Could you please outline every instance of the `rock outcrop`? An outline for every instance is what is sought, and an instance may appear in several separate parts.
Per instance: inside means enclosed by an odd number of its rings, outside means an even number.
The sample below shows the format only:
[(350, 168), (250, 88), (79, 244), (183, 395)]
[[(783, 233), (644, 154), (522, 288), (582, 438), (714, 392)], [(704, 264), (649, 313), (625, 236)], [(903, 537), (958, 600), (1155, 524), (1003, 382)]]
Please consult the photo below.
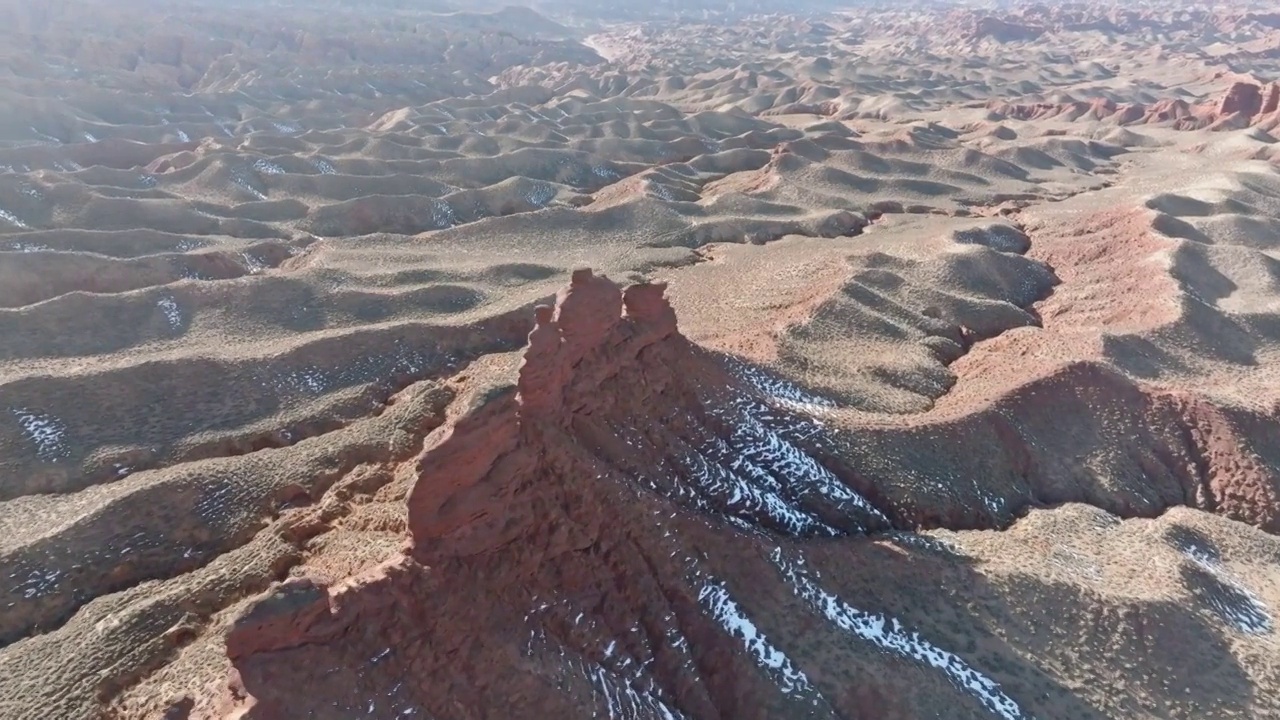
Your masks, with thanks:
[[(700, 546), (724, 558), (754, 553), (752, 540), (725, 546), (716, 534), (765, 528), (784, 535), (829, 537), (888, 526), (884, 515), (803, 448), (820, 434), (820, 426), (788, 411), (761, 376), (737, 372), (682, 338), (661, 285), (640, 284), (623, 289), (582, 269), (552, 307), (540, 306), (515, 386), (493, 390), (428, 438), (415, 469), (419, 479), (408, 499), (410, 545), (405, 555), (341, 585), (325, 588), (307, 580), (290, 580), (259, 601), (237, 621), (226, 645), (235, 669), (226, 713), (251, 718), (397, 716), (418, 707), (432, 716), (497, 717), (514, 702), (528, 704), (521, 717), (578, 717), (622, 703), (633, 716), (776, 717), (792, 700), (754, 669), (709, 613)], [(368, 707), (349, 706), (352, 698), (375, 698)], [(300, 697), (297, 686), (317, 689)]]

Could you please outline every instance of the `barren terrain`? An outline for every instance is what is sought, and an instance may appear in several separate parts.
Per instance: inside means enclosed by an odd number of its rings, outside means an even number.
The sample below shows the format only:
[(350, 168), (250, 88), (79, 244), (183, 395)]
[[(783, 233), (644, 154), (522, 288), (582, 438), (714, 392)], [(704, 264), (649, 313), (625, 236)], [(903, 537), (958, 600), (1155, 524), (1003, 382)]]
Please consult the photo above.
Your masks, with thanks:
[(1270, 3), (960, 4), (758, 0), (630, 3), (409, 1), (0, 0), (0, 719), (526, 719), (1280, 718), (1280, 15)]

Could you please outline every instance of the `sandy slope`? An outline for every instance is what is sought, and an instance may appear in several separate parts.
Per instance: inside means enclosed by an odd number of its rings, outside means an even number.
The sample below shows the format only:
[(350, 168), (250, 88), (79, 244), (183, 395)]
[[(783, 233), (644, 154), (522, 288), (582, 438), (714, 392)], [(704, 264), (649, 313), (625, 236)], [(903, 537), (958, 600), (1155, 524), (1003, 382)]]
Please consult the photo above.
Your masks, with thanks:
[(114, 3), (0, 3), (0, 580), (0, 717), (425, 717), (1256, 718), (1280, 716), (1280, 572), (1280, 143), (1280, 18), (1262, 8), (1015, 7), (1008, 10), (734, 3), (624, 5), (604, 13), (578, 2), (459, 9), (461, 3), (143, 3), (125, 13)]

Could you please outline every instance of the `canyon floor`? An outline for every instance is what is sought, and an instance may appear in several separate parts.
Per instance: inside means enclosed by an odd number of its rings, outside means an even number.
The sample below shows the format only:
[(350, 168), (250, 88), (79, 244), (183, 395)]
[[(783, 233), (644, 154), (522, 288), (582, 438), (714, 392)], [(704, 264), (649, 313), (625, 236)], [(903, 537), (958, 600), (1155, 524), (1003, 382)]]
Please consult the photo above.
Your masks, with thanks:
[(961, 4), (759, 0), (629, 3), (535, 0), (526, 7), (447, 1), (0, 0), (0, 717), (16, 720), (559, 719), (1280, 718), (1280, 15), (1270, 3)]

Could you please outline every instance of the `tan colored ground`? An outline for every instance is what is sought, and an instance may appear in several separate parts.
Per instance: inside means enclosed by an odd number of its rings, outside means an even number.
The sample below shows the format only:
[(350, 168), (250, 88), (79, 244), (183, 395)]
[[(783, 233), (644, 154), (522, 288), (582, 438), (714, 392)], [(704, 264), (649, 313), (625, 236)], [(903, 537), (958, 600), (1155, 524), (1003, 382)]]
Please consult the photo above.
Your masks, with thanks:
[[(531, 3), (532, 9), (445, 2), (0, 2), (0, 718), (1026, 718), (1280, 718), (1280, 83), (1280, 15), (1268, 5), (1074, 5), (845, 7), (835, 2)], [(579, 276), (554, 319), (534, 317), (585, 266), (621, 284), (663, 282), (680, 334)], [(639, 308), (666, 312), (643, 288)]]

